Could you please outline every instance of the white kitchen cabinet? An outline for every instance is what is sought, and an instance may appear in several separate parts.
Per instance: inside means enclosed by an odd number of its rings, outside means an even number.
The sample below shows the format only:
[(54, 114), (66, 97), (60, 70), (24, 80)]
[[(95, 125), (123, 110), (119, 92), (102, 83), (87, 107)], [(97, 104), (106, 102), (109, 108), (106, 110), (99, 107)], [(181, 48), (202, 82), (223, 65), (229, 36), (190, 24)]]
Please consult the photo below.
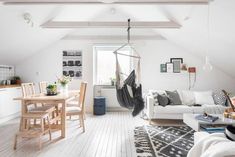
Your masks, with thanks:
[(17, 87), (13, 88), (1, 88), (0, 91), (0, 123), (1, 123), (14, 118), (18, 116), (21, 109), (21, 103), (22, 102), (13, 100), (13, 99), (17, 97), (21, 97), (21, 89), (20, 87)]

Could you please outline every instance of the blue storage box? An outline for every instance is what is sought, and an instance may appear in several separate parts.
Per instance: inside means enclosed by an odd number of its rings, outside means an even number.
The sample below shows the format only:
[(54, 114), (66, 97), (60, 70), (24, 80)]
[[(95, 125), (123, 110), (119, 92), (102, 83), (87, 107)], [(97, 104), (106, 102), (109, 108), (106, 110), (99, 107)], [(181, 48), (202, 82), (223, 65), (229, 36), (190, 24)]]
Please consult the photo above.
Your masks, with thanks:
[(94, 100), (94, 115), (104, 115), (106, 112), (106, 104), (105, 97), (95, 97)]

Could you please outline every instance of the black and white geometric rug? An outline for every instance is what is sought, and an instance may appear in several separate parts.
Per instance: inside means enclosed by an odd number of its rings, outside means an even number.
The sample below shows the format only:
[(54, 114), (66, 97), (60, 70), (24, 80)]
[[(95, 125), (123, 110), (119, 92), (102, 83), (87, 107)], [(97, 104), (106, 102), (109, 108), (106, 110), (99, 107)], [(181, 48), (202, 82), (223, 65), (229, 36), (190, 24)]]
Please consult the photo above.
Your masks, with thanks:
[(193, 145), (193, 140), (194, 142), (193, 135), (194, 132), (190, 127), (186, 126), (139, 126), (141, 127), (136, 127), (134, 131), (135, 142), (136, 152), (138, 157), (186, 157), (188, 152), (191, 148)]

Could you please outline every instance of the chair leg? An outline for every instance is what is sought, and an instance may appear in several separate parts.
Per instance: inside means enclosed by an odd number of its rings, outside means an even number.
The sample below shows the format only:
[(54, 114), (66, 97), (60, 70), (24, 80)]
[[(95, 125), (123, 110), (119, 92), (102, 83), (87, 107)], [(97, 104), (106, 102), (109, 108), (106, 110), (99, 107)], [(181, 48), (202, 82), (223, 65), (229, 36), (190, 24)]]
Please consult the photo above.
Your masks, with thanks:
[(22, 127), (23, 123), (23, 118), (21, 116), (20, 121), (19, 131), (20, 131), (24, 128)]
[(82, 124), (83, 132), (85, 132), (85, 128), (84, 119), (84, 115), (79, 116), (81, 117)]
[(83, 114), (84, 120), (86, 120), (86, 114), (85, 113)]
[(79, 127), (82, 127), (82, 118), (81, 117), (83, 116), (79, 115)]
[(51, 126), (50, 121), (48, 116), (47, 118), (49, 130), (49, 138), (50, 142), (52, 138), (51, 135)]
[(17, 138), (18, 138), (16, 133), (14, 141), (14, 150), (16, 150), (17, 146)]

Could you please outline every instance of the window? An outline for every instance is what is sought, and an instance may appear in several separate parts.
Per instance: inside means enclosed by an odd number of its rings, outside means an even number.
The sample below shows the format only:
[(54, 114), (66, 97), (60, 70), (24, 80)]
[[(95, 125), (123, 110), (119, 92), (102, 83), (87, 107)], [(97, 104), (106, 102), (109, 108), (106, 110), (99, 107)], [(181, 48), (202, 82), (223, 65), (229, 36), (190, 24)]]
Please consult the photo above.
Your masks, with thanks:
[[(115, 56), (113, 52), (118, 48), (121, 46), (94, 46), (94, 71), (94, 80), (95, 84), (100, 85), (110, 85), (111, 83), (111, 78), (115, 78), (116, 66), (116, 60)], [(131, 58), (126, 56), (118, 55), (119, 64), (121, 65), (121, 69), (124, 74), (129, 75), (132, 69), (132, 60)], [(118, 53), (130, 54), (132, 53), (130, 48), (128, 47), (126, 47), (117, 52), (120, 52)]]

